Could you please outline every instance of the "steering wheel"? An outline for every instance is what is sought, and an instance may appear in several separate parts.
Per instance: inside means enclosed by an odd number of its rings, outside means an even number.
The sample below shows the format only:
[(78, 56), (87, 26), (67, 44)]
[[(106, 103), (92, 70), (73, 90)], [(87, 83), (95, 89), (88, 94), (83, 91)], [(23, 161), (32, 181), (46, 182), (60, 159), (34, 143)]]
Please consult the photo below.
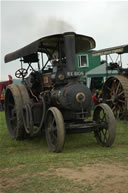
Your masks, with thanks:
[(26, 69), (22, 68), (20, 69), (19, 69), (15, 72), (15, 76), (18, 78), (24, 78), (28, 73)]

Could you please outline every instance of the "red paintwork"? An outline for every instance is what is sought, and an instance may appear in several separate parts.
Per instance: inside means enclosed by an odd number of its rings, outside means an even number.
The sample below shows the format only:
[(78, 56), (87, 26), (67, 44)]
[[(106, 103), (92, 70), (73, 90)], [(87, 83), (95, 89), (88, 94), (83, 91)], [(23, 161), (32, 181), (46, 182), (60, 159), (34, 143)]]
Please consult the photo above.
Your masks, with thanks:
[(10, 75), (8, 75), (9, 79), (8, 81), (4, 81), (0, 82), (0, 100), (1, 98), (2, 91), (4, 87), (5, 85), (6, 87), (13, 82), (12, 80), (12, 76)]

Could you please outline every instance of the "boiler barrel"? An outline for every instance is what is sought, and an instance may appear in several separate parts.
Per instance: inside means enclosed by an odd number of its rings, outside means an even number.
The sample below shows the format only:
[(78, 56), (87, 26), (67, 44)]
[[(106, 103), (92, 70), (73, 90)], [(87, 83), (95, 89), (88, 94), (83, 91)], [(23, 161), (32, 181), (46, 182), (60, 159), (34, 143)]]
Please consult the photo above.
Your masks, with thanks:
[(61, 108), (67, 109), (78, 112), (82, 110), (81, 109), (85, 110), (89, 110), (91, 106), (92, 102), (91, 92), (89, 88), (83, 84), (79, 83), (70, 83), (65, 86), (57, 89), (52, 92), (52, 101), (53, 105), (54, 105)]

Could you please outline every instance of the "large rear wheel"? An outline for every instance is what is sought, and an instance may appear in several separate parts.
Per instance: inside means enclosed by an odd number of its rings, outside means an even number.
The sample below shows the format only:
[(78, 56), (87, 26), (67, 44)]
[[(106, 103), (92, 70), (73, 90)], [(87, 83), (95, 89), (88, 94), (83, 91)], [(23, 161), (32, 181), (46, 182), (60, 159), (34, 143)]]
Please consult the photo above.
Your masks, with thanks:
[(128, 118), (128, 78), (126, 76), (120, 75), (115, 75), (117, 76), (113, 76), (107, 79), (103, 87), (102, 96), (103, 94), (103, 101), (108, 104), (111, 108), (116, 118), (119, 119)]
[(46, 118), (45, 130), (46, 134), (46, 138), (49, 149), (53, 152), (61, 152), (63, 150), (65, 135), (65, 130), (63, 117), (61, 112), (55, 107), (51, 107), (50, 109), (49, 107)]
[(94, 132), (97, 142), (102, 146), (110, 147), (114, 142), (116, 134), (116, 123), (114, 115), (110, 107), (106, 104), (102, 103), (103, 104), (99, 104), (94, 111), (93, 118), (93, 120), (97, 122), (98, 127)]
[(27, 103), (29, 102), (29, 97), (26, 88), (25, 89), (24, 85), (17, 85), (11, 84), (13, 85), (9, 85), (7, 88), (5, 96), (5, 113), (6, 121), (9, 133), (13, 138), (18, 139), (23, 139), (25, 134), (24, 125), (23, 127), (22, 110), (22, 106)]

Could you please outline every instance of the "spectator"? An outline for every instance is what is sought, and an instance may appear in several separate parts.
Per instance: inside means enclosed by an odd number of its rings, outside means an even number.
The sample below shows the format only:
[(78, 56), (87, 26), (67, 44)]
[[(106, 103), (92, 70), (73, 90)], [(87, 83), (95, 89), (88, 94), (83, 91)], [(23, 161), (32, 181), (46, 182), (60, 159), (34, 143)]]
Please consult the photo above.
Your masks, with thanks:
[(5, 94), (6, 89), (5, 85), (2, 91), (1, 98), (1, 106), (3, 112), (4, 109), (5, 96)]
[(97, 89), (92, 96), (93, 104), (95, 106), (99, 104), (99, 91)]

